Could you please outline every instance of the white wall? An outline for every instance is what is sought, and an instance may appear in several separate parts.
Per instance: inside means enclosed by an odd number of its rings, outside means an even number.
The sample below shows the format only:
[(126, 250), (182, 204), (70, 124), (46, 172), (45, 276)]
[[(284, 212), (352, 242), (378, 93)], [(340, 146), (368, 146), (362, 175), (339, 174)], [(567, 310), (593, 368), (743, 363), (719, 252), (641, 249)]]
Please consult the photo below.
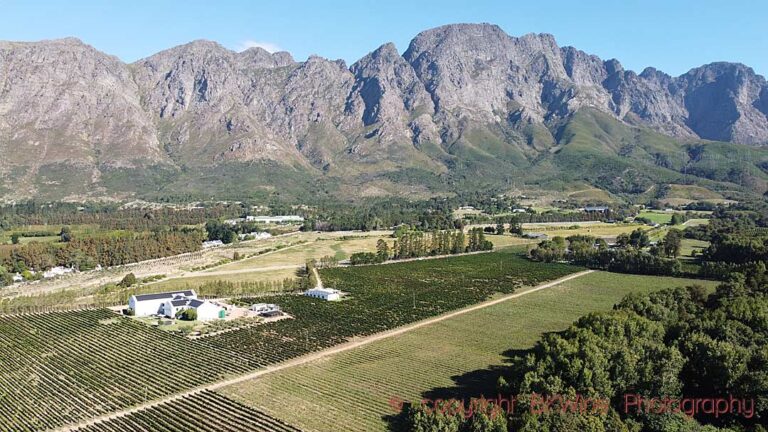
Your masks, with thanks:
[(136, 302), (132, 296), (129, 301), (129, 306), (134, 312), (135, 316), (147, 316), (157, 314), (159, 310), (161, 305), (164, 303), (165, 299), (152, 300), (148, 300)]
[(197, 321), (208, 321), (215, 320), (219, 319), (219, 312), (224, 309), (209, 302), (205, 302), (204, 304), (197, 308)]

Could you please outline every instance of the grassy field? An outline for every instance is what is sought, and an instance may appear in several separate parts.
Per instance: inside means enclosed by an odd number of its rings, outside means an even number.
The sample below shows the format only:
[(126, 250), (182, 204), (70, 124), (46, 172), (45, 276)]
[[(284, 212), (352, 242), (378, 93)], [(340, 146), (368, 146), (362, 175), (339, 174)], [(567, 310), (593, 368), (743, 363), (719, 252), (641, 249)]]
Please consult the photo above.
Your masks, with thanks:
[(655, 211), (643, 211), (638, 214), (638, 217), (642, 217), (650, 220), (655, 223), (662, 224), (668, 224), (671, 220), (674, 212)]
[(703, 225), (707, 225), (710, 220), (708, 219), (693, 218), (695, 219), (690, 219), (688, 220), (684, 223), (685, 227), (696, 226)]
[(498, 250), (504, 248), (538, 243), (534, 240), (517, 237), (510, 235), (492, 235), (486, 234), (485, 237), (494, 244), (494, 249)]
[[(7, 231), (0, 232), (0, 244), (10, 244), (12, 235), (15, 234), (20, 234), (19, 243), (24, 244), (35, 241), (40, 242), (59, 242), (60, 238), (59, 234), (63, 225), (26, 225), (24, 226), (16, 227)], [(79, 225), (67, 225), (70, 229), (74, 237), (81, 238), (99, 236), (124, 235), (125, 231), (101, 229), (96, 225), (83, 224)], [(24, 233), (37, 233), (38, 235), (32, 236), (25, 236)], [(45, 233), (50, 235), (39, 235)]]
[(159, 292), (184, 289), (193, 289), (207, 283), (218, 281), (223, 281), (236, 283), (241, 282), (263, 282), (280, 281), (291, 278), (297, 277), (296, 269), (276, 269), (278, 270), (258, 271), (250, 272), (204, 276), (186, 277), (169, 279), (152, 284), (152, 292)]
[(551, 238), (557, 236), (567, 237), (573, 235), (589, 235), (601, 237), (615, 237), (623, 233), (629, 233), (636, 229), (651, 229), (648, 226), (639, 224), (612, 224), (599, 222), (593, 223), (581, 224), (574, 222), (566, 226), (562, 225), (559, 226), (555, 225), (548, 226), (540, 224), (524, 224), (524, 229), (525, 233), (536, 232), (546, 233)]
[(322, 269), (319, 272), (325, 286), (338, 289), (346, 294), (342, 301), (334, 302), (322, 301), (299, 295), (265, 296), (241, 300), (241, 304), (276, 303), (293, 318), (261, 326), (226, 333), (210, 340), (211, 344), (241, 353), (250, 358), (253, 365), (264, 366), (326, 348), (351, 340), (398, 327), (491, 299), (500, 294), (510, 294), (526, 286), (533, 286), (583, 270), (580, 266), (531, 262), (521, 255), (519, 248), (508, 248), (497, 252), (427, 260), (418, 260), (384, 265)]
[(709, 246), (709, 242), (700, 240), (683, 238), (681, 242), (681, 250), (680, 257), (690, 257), (694, 250), (700, 253)]
[(379, 232), (366, 235), (360, 235), (344, 237), (337, 234), (305, 234), (298, 238), (311, 242), (306, 244), (243, 260), (219, 267), (211, 271), (239, 270), (278, 266), (295, 265), (303, 264), (313, 258), (318, 259), (325, 256), (333, 256), (340, 260), (347, 259), (352, 253), (364, 251), (375, 251), (375, 247), (378, 240), (383, 238), (391, 244), (393, 240), (388, 232)]
[(538, 292), (418, 329), (395, 338), (384, 340), (327, 358), (223, 389), (225, 395), (250, 405), (306, 431), (387, 431), (386, 416), (395, 414), (388, 402), (391, 398), (418, 400), (427, 392), (439, 388), (456, 386), (455, 377), (504, 363), (506, 349), (530, 349), (543, 333), (563, 330), (580, 316), (590, 312), (608, 310), (626, 294), (632, 292), (644, 292), (698, 283), (713, 289), (715, 283), (675, 278), (627, 275), (598, 272), (565, 283), (557, 287)]
[[(153, 284), (153, 288), (159, 291), (198, 287), (204, 284), (216, 281), (239, 282), (264, 282), (279, 281), (297, 277), (297, 266), (304, 265), (309, 259), (319, 259), (325, 256), (333, 256), (339, 260), (347, 259), (352, 253), (363, 251), (375, 251), (376, 242), (382, 238), (388, 241), (391, 247), (392, 240), (387, 232), (381, 232), (366, 236), (341, 237), (333, 234), (327, 235), (312, 233), (300, 234), (295, 238), (308, 242), (250, 258), (215, 267), (187, 277), (178, 277), (166, 280)], [(508, 245), (517, 244), (512, 236), (506, 236), (509, 240), (504, 239), (499, 242)]]

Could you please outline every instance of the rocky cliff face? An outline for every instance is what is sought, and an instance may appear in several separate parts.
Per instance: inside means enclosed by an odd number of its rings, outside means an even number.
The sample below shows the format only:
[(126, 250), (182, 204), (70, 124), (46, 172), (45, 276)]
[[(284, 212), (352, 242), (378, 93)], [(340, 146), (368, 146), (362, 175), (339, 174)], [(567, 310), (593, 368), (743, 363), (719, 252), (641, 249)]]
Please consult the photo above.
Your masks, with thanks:
[(127, 65), (74, 39), (28, 43), (0, 42), (0, 171), (7, 185), (24, 183), (13, 178), (21, 173), (30, 176), (25, 190), (33, 193), (36, 173), (43, 166), (63, 163), (89, 172), (94, 185), (105, 170), (159, 165), (173, 167), (210, 166), (229, 162), (268, 161), (307, 169), (364, 171), (371, 165), (383, 170), (410, 165), (438, 169), (453, 145), (481, 140), (471, 133), (479, 127), (527, 155), (535, 155), (523, 132), (537, 129), (557, 136), (558, 128), (578, 111), (586, 108), (603, 112), (625, 123), (644, 125), (676, 138), (700, 138), (756, 145), (768, 144), (768, 83), (749, 68), (741, 64), (718, 63), (702, 66), (676, 78), (650, 68), (639, 74), (624, 70), (618, 60), (605, 61), (571, 47), (560, 48), (549, 34), (510, 37), (494, 24), (461, 24), (436, 28), (418, 34), (402, 56), (392, 44), (385, 44), (349, 67), (342, 62), (313, 57), (299, 63), (287, 53), (271, 54), (257, 47), (237, 54), (213, 42), (195, 41)]
[(625, 71), (617, 60), (603, 61), (571, 47), (559, 48), (551, 35), (528, 35), (518, 38), (508, 36), (500, 28), (490, 25), (452, 25), (423, 32), (414, 39), (403, 57), (410, 62), (434, 99), (438, 112), (449, 113), (456, 117), (469, 116), (476, 120), (503, 122), (506, 114), (518, 112), (524, 118), (545, 123), (568, 117), (581, 108), (588, 107), (611, 113), (621, 120), (639, 121), (664, 133), (678, 137), (692, 137), (749, 144), (764, 144), (768, 142), (768, 117), (764, 102), (767, 85), (765, 79), (746, 66), (738, 64), (716, 63), (697, 68), (680, 77), (674, 78), (650, 68), (639, 75), (631, 71)]
[(101, 168), (131, 167), (147, 163), (164, 163), (168, 160), (159, 145), (156, 128), (151, 116), (141, 105), (141, 91), (133, 79), (129, 67), (117, 59), (99, 52), (75, 39), (32, 43), (0, 42), (0, 152), (1, 156), (0, 173), (31, 179), (45, 165), (72, 164), (98, 178)]

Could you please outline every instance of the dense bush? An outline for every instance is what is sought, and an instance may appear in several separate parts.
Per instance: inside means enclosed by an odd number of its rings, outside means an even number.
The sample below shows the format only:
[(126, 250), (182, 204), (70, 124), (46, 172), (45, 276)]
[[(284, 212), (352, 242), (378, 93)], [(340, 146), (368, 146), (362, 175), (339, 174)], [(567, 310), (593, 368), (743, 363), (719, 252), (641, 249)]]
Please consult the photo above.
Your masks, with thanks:
[[(547, 262), (565, 261), (595, 269), (624, 273), (656, 275), (677, 275), (681, 273), (681, 264), (676, 260), (649, 253), (639, 249), (640, 245), (646, 244), (647, 235), (633, 234), (628, 236), (624, 247), (610, 249), (604, 240), (589, 236), (572, 236), (567, 238), (557, 237), (539, 243), (538, 247), (530, 251), (529, 255), (533, 260)], [(678, 250), (680, 245), (675, 243), (671, 249)]]
[(150, 233), (136, 233), (128, 235), (88, 237), (80, 239), (76, 238), (66, 243), (59, 244), (34, 242), (4, 251), (0, 257), (0, 264), (19, 272), (26, 269), (45, 270), (55, 266), (71, 267), (83, 270), (91, 269), (98, 264), (109, 267), (196, 251), (200, 250), (204, 238), (201, 230), (189, 229), (174, 229), (165, 231), (158, 231)]
[[(497, 372), (496, 386), (500, 395), (519, 395), (515, 409), (507, 418), (507, 426), (486, 423), (469, 429), (471, 423), (464, 417), (453, 418), (416, 408), (404, 411), (397, 430), (410, 431), (551, 431), (555, 432), (586, 431), (634, 431), (655, 432), (678, 431), (763, 431), (768, 410), (768, 278), (763, 267), (745, 275), (734, 273), (730, 282), (720, 285), (715, 293), (708, 297), (704, 287), (694, 286), (626, 296), (611, 312), (590, 314), (580, 319), (564, 332), (547, 334), (527, 353), (514, 358), (510, 366)], [(697, 399), (736, 397), (747, 400), (742, 412), (732, 412), (716, 416), (702, 408), (689, 416), (681, 412), (656, 413), (625, 404), (625, 395), (636, 395), (646, 398)], [(531, 410), (535, 395), (562, 395), (565, 399), (552, 405), (549, 413), (534, 415)], [(601, 400), (608, 402), (604, 410), (570, 410), (566, 399), (578, 397)]]

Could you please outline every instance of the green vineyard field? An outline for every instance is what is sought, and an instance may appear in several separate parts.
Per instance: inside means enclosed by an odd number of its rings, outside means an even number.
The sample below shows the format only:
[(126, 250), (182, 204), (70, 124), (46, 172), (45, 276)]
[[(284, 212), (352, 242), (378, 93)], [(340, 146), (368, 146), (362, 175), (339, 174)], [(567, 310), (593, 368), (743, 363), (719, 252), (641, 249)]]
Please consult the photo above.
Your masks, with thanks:
[[(386, 418), (396, 413), (391, 404), (393, 400), (419, 401), (423, 397), (436, 397), (429, 392), (440, 389), (455, 391), (483, 383), (495, 384), (497, 375), (492, 372), (507, 362), (507, 350), (523, 350), (531, 348), (544, 333), (563, 330), (585, 313), (609, 310), (628, 293), (646, 293), (661, 289), (699, 284), (713, 291), (717, 282), (667, 277), (631, 275), (595, 272), (553, 287), (426, 326), (393, 338), (388, 338), (326, 358), (221, 389), (222, 393), (234, 399), (257, 407), (272, 416), (281, 419), (305, 430), (363, 432), (387, 431), (391, 425)], [(494, 396), (495, 388), (465, 390), (471, 397)]]
[(370, 335), (477, 303), (499, 294), (508, 294), (523, 286), (530, 286), (582, 270), (574, 266), (530, 262), (514, 250), (493, 253), (356, 268), (323, 269), (321, 274), (325, 284), (348, 293), (349, 297), (339, 302), (328, 302), (297, 295), (279, 295), (239, 300), (245, 305), (258, 302), (275, 302), (285, 309), (293, 318), (196, 340), (154, 329), (132, 319), (119, 317), (107, 310), (0, 316), (0, 426), (0, 430), (29, 431), (47, 430), (140, 404), (252, 371), (259, 368), (336, 345), (356, 337)]
[(300, 432), (300, 431), (261, 412), (238, 403), (214, 392), (205, 391), (124, 416), (95, 424), (75, 430), (79, 432), (114, 432), (137, 431), (189, 432), (212, 432), (235, 431), (262, 432)]
[(117, 317), (108, 310), (86, 311), (0, 317), (0, 430), (27, 431), (45, 430), (135, 405), (170, 394), (243, 373), (251, 369), (248, 363), (232, 353), (160, 331), (131, 320)]
[(325, 286), (336, 288), (350, 295), (340, 302), (328, 302), (301, 296), (272, 296), (241, 300), (245, 304), (261, 302), (277, 303), (295, 319), (278, 321), (268, 326), (259, 326), (227, 333), (213, 339), (211, 343), (226, 349), (239, 352), (249, 357), (255, 367), (261, 367), (342, 343), (354, 337), (366, 336), (481, 302), (501, 293), (508, 294), (523, 286), (531, 286), (582, 270), (576, 266), (531, 262), (514, 249), (500, 252), (375, 266), (325, 269), (320, 272)]

